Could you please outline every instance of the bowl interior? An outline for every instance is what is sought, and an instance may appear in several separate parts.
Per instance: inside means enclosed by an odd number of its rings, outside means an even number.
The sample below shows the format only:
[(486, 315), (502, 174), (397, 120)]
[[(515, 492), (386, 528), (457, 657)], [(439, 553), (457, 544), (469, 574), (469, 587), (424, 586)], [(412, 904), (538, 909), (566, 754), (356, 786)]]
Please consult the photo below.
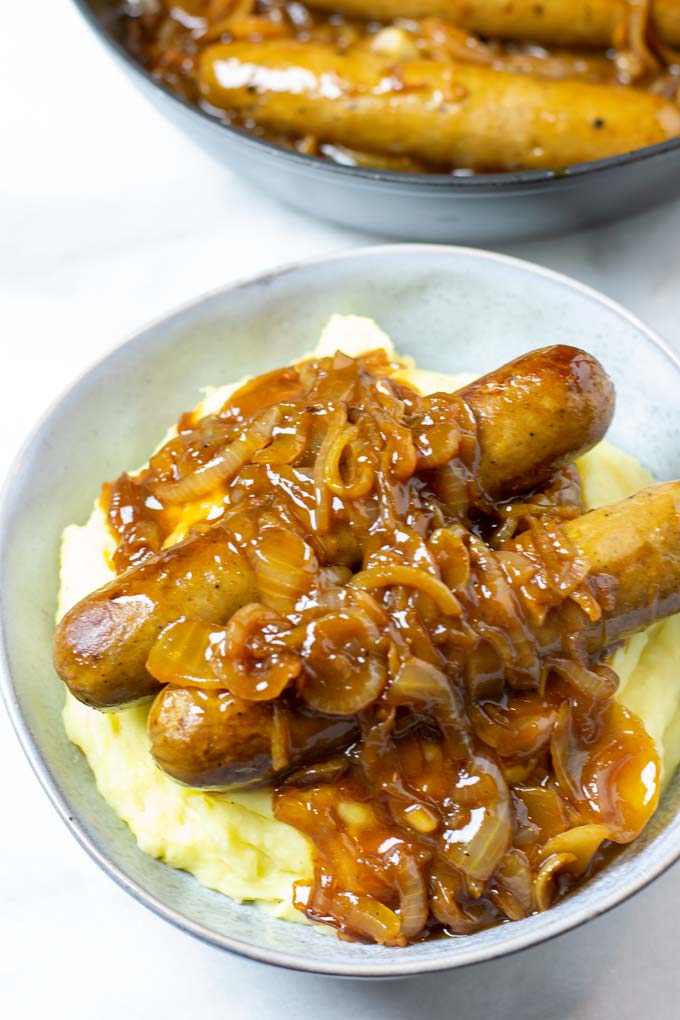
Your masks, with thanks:
[(422, 367), (483, 372), (527, 350), (555, 342), (583, 346), (601, 359), (618, 387), (618, 410), (609, 436), (640, 459), (661, 479), (680, 476), (679, 363), (649, 331), (613, 303), (566, 279), (512, 259), (469, 250), (429, 246), (394, 246), (360, 251), (287, 269), (212, 295), (146, 329), (87, 373), (46, 416), (15, 464), (6, 489), (1, 569), (7, 700), (24, 745), (47, 790), (76, 836), (117, 880), (159, 913), (213, 943), (265, 961), (326, 973), (387, 976), (433, 970), (475, 962), (531, 945), (602, 912), (648, 882), (680, 854), (680, 784), (673, 782), (645, 835), (590, 884), (546, 914), (467, 938), (442, 939), (399, 950), (353, 945), (272, 918), (264, 911), (237, 904), (200, 886), (194, 879), (143, 856), (129, 832), (99, 796), (84, 757), (66, 739), (59, 716), (64, 694), (51, 665), (51, 642), (55, 609), (60, 532), (67, 523), (85, 521), (101, 482), (143, 461), (176, 416), (196, 403), (202, 388), (275, 367), (311, 349), (327, 316), (338, 311), (372, 316), (391, 334), (399, 351), (416, 356)]

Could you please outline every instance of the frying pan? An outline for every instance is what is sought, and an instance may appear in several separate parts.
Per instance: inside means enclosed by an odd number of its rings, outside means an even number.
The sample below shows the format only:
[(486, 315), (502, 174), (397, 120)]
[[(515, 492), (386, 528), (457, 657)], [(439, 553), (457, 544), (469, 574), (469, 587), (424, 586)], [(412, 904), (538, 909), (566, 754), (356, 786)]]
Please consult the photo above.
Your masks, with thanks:
[(680, 138), (601, 160), (580, 164), (557, 171), (523, 171), (463, 177), (397, 172), (341, 165), (293, 151), (217, 121), (158, 82), (123, 48), (122, 25), (111, 0), (73, 0), (88, 23), (149, 99), (196, 143), (264, 191), (309, 214), (367, 233), (408, 240), (486, 244), (567, 232), (637, 213), (680, 195)]

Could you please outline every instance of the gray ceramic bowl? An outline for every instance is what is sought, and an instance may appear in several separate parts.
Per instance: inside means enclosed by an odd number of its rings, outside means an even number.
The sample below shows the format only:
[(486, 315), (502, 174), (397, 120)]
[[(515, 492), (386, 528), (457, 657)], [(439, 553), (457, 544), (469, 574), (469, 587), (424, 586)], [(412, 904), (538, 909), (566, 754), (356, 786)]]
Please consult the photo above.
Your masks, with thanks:
[[(486, 244), (526, 237), (562, 233), (624, 217), (680, 196), (680, 137), (614, 157), (550, 171), (526, 171), (459, 177), (449, 175), (404, 173), (345, 166), (298, 153), (222, 123), (177, 96), (161, 84), (130, 56), (121, 42), (120, 3), (109, 0), (73, 0), (89, 24), (139, 88), (186, 136), (249, 180), (256, 187), (305, 212), (364, 232), (406, 240)], [(196, 182), (184, 181), (183, 193), (189, 195)]]
[(392, 335), (400, 351), (417, 356), (422, 366), (450, 371), (490, 369), (524, 351), (550, 343), (580, 344), (603, 360), (618, 388), (618, 409), (611, 432), (613, 440), (642, 459), (662, 479), (679, 477), (680, 362), (657, 337), (620, 307), (575, 282), (523, 262), (479, 251), (431, 246), (396, 246), (361, 250), (284, 269), (217, 292), (147, 328), (87, 372), (46, 415), (16, 461), (8, 480), (3, 511), (0, 577), (4, 655), (3, 685), (8, 707), (24, 749), (49, 796), (76, 838), (116, 881), (161, 916), (210, 943), (258, 960), (307, 971), (358, 977), (393, 977), (462, 966), (507, 954), (556, 936), (616, 905), (656, 877), (680, 855), (680, 780), (672, 783), (656, 816), (642, 837), (589, 885), (545, 914), (469, 937), (436, 940), (401, 949), (359, 946), (319, 935), (314, 930), (270, 918), (263, 910), (237, 904), (200, 886), (195, 880), (141, 854), (128, 830), (99, 796), (84, 758), (66, 739), (59, 716), (64, 694), (52, 668), (51, 651), (60, 532), (66, 523), (85, 520), (101, 481), (143, 461), (178, 413), (196, 404), (200, 388), (271, 368), (309, 350), (332, 311), (374, 316)]

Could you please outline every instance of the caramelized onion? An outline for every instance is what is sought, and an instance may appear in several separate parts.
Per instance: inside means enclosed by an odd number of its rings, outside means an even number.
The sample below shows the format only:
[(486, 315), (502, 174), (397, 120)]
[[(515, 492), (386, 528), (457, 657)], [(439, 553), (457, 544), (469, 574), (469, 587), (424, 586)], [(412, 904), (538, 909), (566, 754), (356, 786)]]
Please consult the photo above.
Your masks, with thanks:
[(502, 550), (496, 551), (496, 559), (508, 579), (510, 583), (521, 586), (526, 585), (536, 573), (537, 569), (536, 565), (530, 561), (524, 556), (518, 553), (508, 550)]
[(465, 520), (471, 503), (470, 492), (472, 483), (469, 472), (456, 462), (451, 462), (436, 469), (434, 473), (434, 485), (437, 495), (452, 518)]
[(587, 577), (590, 570), (590, 564), (584, 556), (578, 555), (566, 538), (563, 531), (535, 518), (530, 518), (531, 537), (543, 574), (549, 587), (557, 594), (563, 597), (574, 591), (581, 582)]
[(454, 934), (469, 935), (488, 927), (500, 918), (493, 904), (485, 900), (474, 901), (465, 893), (462, 876), (442, 861), (436, 861), (432, 869), (431, 882), (430, 908), (435, 919), (445, 926), (448, 931)]
[(234, 478), (242, 467), (248, 463), (256, 451), (260, 450), (269, 443), (274, 428), (280, 417), (280, 411), (277, 406), (266, 410), (252, 421), (245, 432), (225, 448), (207, 463), (178, 481), (161, 483), (155, 486), (155, 494), (161, 501), (169, 503), (186, 503), (202, 498), (214, 490), (218, 485), (225, 484)]
[(243, 607), (234, 613), (225, 630), (223, 640), (215, 646), (211, 664), (214, 672), (224, 688), (237, 697), (252, 701), (272, 700), (278, 697), (293, 679), (299, 676), (302, 666), (299, 656), (285, 646), (281, 636), (289, 627), (288, 621), (258, 602)]
[(266, 447), (254, 453), (251, 460), (255, 463), (276, 464), (290, 464), (302, 457), (306, 451), (308, 439), (305, 430), (279, 428), (274, 430), (272, 442)]
[[(248, 660), (247, 638), (253, 634), (255, 617), (258, 627), (275, 622), (265, 616), (269, 611), (260, 606), (247, 606), (234, 615), (226, 629), (218, 629), (202, 621), (181, 619), (165, 629), (153, 647), (147, 662), (147, 669), (159, 682), (211, 690), (226, 690), (240, 698), (253, 701), (268, 700), (278, 697), (289, 683), (299, 675), (302, 667), (298, 656), (284, 648), (274, 646), (263, 658)], [(244, 614), (247, 614), (247, 631), (244, 637)]]
[(550, 855), (541, 865), (535, 880), (534, 886), (537, 909), (544, 912), (552, 905), (554, 898), (554, 879), (557, 874), (575, 863), (576, 859), (572, 853), (563, 853)]
[(429, 911), (426, 885), (420, 868), (414, 858), (407, 858), (402, 862), (397, 875), (397, 885), (399, 893), (399, 918), (401, 923), (400, 935), (408, 939), (412, 939), (421, 933), (426, 925)]
[(353, 586), (370, 590), (401, 585), (413, 588), (430, 597), (446, 616), (460, 616), (462, 611), (457, 599), (441, 580), (417, 567), (405, 566), (388, 566), (378, 565), (355, 575), (350, 583)]
[(249, 653), (249, 643), (254, 637), (267, 638), (277, 637), (290, 629), (290, 624), (284, 617), (261, 603), (249, 603), (236, 611), (232, 616), (224, 632), (224, 653), (233, 659), (245, 658)]
[(385, 632), (389, 625), (389, 617), (382, 606), (369, 592), (359, 588), (346, 587), (344, 588), (330, 588), (320, 593), (318, 597), (319, 605), (329, 609), (339, 610), (354, 606), (362, 612), (374, 625)]
[(274, 702), (272, 720), (271, 749), (272, 768), (276, 771), (283, 771), (291, 764), (291, 741), (288, 711), (285, 705)]
[(564, 679), (579, 693), (598, 700), (611, 698), (615, 694), (618, 684), (618, 677), (610, 668), (603, 664), (593, 668), (589, 668), (573, 659), (550, 658), (546, 661), (546, 665)]
[(560, 708), (551, 739), (551, 756), (556, 778), (565, 795), (577, 805), (584, 800), (583, 792), (581, 784), (581, 768), (584, 756), (584, 749), (579, 745), (577, 737), (574, 732), (574, 725), (572, 715), (572, 705), (566, 701)]
[(529, 862), (526, 854), (515, 848), (511, 848), (501, 862), (494, 877), (490, 896), (506, 916), (512, 920), (520, 920), (530, 915), (535, 909), (534, 882)]
[(319, 579), (320, 566), (313, 550), (298, 534), (280, 527), (269, 527), (264, 529), (253, 555), (256, 580), (261, 599), (266, 605), (280, 613), (291, 613), (302, 596), (308, 594), (312, 587)]
[(152, 648), (145, 667), (153, 677), (161, 683), (182, 686), (194, 686), (206, 689), (220, 689), (225, 685), (217, 678), (212, 666), (215, 650), (225, 638), (225, 632), (203, 621), (187, 620), (182, 618), (164, 629)]
[(447, 828), (443, 834), (443, 844), (441, 852), (447, 861), (475, 883), (485, 883), (495, 871), (510, 845), (512, 837), (512, 818), (507, 803), (501, 801), (495, 806), (481, 805), (469, 810), (466, 822), (454, 828)]
[(460, 698), (443, 672), (431, 664), (415, 657), (410, 657), (400, 664), (399, 670), (391, 682), (386, 697), (387, 704), (399, 707), (408, 706), (420, 711), (426, 711), (434, 709), (441, 709), (453, 718), (464, 721), (464, 710)]
[(337, 913), (356, 934), (380, 944), (394, 943), (400, 934), (402, 923), (397, 914), (375, 898), (368, 896), (362, 896), (347, 892), (341, 892), (336, 895)]
[(444, 674), (433, 665), (415, 657), (410, 657), (403, 662), (388, 689), (385, 700), (387, 706), (393, 709), (407, 707), (418, 713), (432, 716), (441, 731), (447, 752), (454, 760), (464, 759), (471, 751), (471, 740), (463, 702), (459, 692)]
[(597, 622), (602, 618), (603, 608), (591, 589), (594, 585), (590, 579), (588, 582), (577, 588), (570, 593), (570, 599), (579, 606), (591, 622)]
[(556, 718), (555, 710), (539, 696), (521, 694), (502, 705), (492, 702), (482, 702), (473, 704), (470, 708), (470, 716), (475, 733), (486, 745), (494, 749), (502, 757), (511, 757), (533, 755), (549, 743), (551, 734)]
[(464, 405), (457, 396), (446, 393), (435, 393), (423, 399), (422, 406), (411, 425), (418, 454), (417, 470), (437, 468), (449, 462), (459, 455), (463, 441), (463, 430), (458, 421), (458, 417), (466, 418)]
[(381, 459), (384, 473), (395, 481), (406, 482), (416, 470), (417, 452), (412, 432), (403, 422), (405, 407), (404, 403), (396, 394), (391, 380), (383, 378), (376, 381), (371, 387), (378, 403), (372, 407), (372, 416), (385, 441)]
[(499, 769), (488, 760), (486, 766), (496, 785), (496, 801), (465, 810), (461, 819), (447, 826), (441, 838), (440, 852), (449, 864), (455, 867), (469, 880), (475, 883), (485, 883), (494, 873), (511, 845), (513, 833), (513, 815), (509, 792)]
[(580, 877), (587, 871), (596, 853), (603, 842), (611, 837), (607, 826), (596, 824), (588, 824), (569, 829), (550, 838), (541, 849), (539, 857), (542, 861), (553, 855), (569, 855), (574, 859), (565, 866), (573, 875)]
[(452, 590), (463, 589), (467, 584), (470, 578), (470, 558), (468, 549), (462, 534), (451, 528), (439, 528), (430, 536), (429, 547), (433, 552), (444, 583)]
[(288, 651), (276, 650), (266, 660), (247, 665), (243, 661), (220, 657), (215, 660), (214, 667), (223, 687), (235, 696), (244, 700), (257, 701), (272, 700), (278, 697), (292, 681), (300, 675), (302, 667), (299, 657)]
[[(323, 468), (323, 482), (336, 495), (343, 499), (354, 500), (368, 495), (372, 489), (375, 481), (375, 474), (359, 444), (359, 429), (355, 426), (350, 426), (343, 430), (331, 444), (328, 450)], [(343, 478), (342, 463), (343, 457), (347, 452), (351, 453), (351, 466), (350, 477), (347, 481)]]
[(531, 837), (532, 844), (537, 838), (548, 837), (558, 834), (568, 827), (568, 814), (564, 803), (555, 789), (550, 786), (518, 786), (513, 789), (514, 796), (523, 804), (526, 814), (526, 820), (533, 830)]
[(284, 783), (296, 787), (302, 787), (316, 784), (322, 782), (327, 782), (331, 783), (339, 779), (350, 766), (350, 761), (346, 756), (340, 755), (321, 762), (315, 762), (299, 767), (285, 777)]
[(640, 720), (621, 705), (612, 701), (603, 701), (584, 712), (574, 701), (562, 703), (551, 741), (551, 752), (555, 773), (561, 788), (593, 823), (606, 825), (614, 842), (627, 843), (634, 839), (643, 829), (658, 804), (660, 781), (660, 765), (654, 742), (645, 731)]
[(476, 579), (475, 588), (483, 619), (481, 629), (487, 639), (492, 640), (510, 668), (520, 674), (522, 686), (528, 685), (535, 686), (539, 682), (541, 670), (536, 643), (523, 613), (520, 601), (496, 559), (495, 553), (475, 536), (471, 536), (469, 542), (470, 556), (476, 568)]
[(346, 423), (346, 407), (336, 404), (330, 404), (326, 412), (328, 421), (326, 433), (321, 443), (314, 466), (313, 473), (315, 497), (315, 525), (314, 530), (323, 535), (329, 531), (331, 526), (331, 492), (328, 487), (325, 480), (328, 470), (328, 459), (334, 446)]
[(342, 609), (325, 615), (309, 624), (303, 648), (305, 673), (300, 686), (302, 697), (309, 706), (326, 715), (353, 716), (370, 705), (381, 695), (387, 679), (386, 663), (382, 656), (369, 650), (378, 643), (380, 635), (372, 621), (358, 609)]

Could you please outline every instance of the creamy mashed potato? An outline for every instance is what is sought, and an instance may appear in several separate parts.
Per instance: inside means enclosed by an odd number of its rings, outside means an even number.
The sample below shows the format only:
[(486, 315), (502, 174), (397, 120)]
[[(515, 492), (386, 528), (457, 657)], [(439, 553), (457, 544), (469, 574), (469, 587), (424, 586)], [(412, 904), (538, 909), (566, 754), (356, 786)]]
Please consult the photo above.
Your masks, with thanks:
[[(102, 796), (130, 828), (143, 852), (193, 874), (200, 882), (235, 899), (262, 902), (286, 919), (305, 922), (304, 916), (292, 907), (292, 882), (312, 875), (311, 847), (305, 836), (273, 818), (271, 793), (266, 790), (225, 794), (205, 793), (180, 786), (156, 767), (150, 754), (146, 730), (147, 704), (104, 715), (81, 704), (67, 692), (63, 716), (67, 735), (85, 753)], [(665, 782), (680, 762), (680, 615), (656, 625), (628, 640), (612, 657), (611, 663), (621, 678), (618, 699), (642, 718), (659, 751)], [(110, 564), (115, 545), (98, 501), (86, 525), (66, 527), (63, 538), (59, 616), (114, 575)], [(588, 508), (617, 501), (655, 481), (636, 460), (605, 441), (578, 462)], [(380, 346), (394, 354), (392, 341), (368, 318), (335, 315), (324, 328), (316, 353), (323, 356), (339, 349), (352, 356)], [(397, 358), (404, 367), (396, 374), (424, 391), (455, 390), (471, 379), (471, 375), (449, 376), (417, 369), (409, 358)], [(216, 412), (239, 383), (209, 391), (199, 406), (200, 414)], [(193, 521), (208, 516), (210, 503), (194, 506), (167, 542), (179, 541)]]

